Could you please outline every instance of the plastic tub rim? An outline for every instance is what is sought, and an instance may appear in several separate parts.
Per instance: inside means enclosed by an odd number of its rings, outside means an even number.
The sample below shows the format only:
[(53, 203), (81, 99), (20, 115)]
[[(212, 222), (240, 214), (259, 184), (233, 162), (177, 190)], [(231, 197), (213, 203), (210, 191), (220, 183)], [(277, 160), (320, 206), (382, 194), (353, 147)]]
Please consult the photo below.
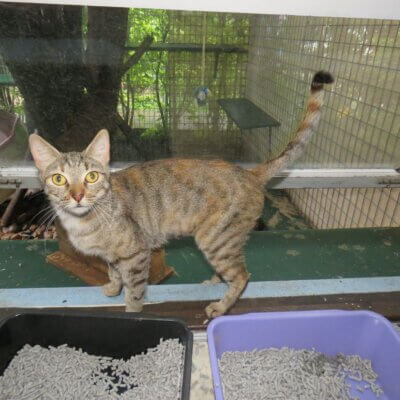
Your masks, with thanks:
[(155, 315), (145, 313), (123, 312), (111, 312), (107, 311), (97, 312), (92, 312), (85, 310), (20, 310), (22, 311), (16, 310), (5, 317), (0, 319), (0, 330), (9, 320), (26, 315), (46, 315), (80, 317), (87, 317), (96, 318), (96, 317), (113, 319), (140, 320), (148, 320), (176, 322), (183, 327), (187, 334), (187, 343), (185, 347), (184, 361), (182, 379), (181, 399), (183, 400), (190, 399), (191, 373), (192, 365), (193, 339), (193, 332), (189, 329), (184, 321), (178, 318), (172, 317), (162, 317)]
[(387, 318), (376, 312), (368, 310), (343, 310), (337, 309), (321, 310), (316, 309), (312, 310), (286, 311), (255, 312), (237, 315), (228, 315), (217, 317), (210, 322), (207, 328), (207, 337), (212, 376), (215, 398), (218, 399), (224, 399), (223, 391), (217, 357), (215, 343), (213, 337), (215, 329), (221, 321), (236, 321), (240, 316), (240, 319), (245, 321), (251, 319), (261, 320), (265, 318), (265, 316), (308, 316), (317, 315), (323, 313), (323, 316), (336, 315), (365, 315), (370, 316), (378, 320), (388, 327), (392, 334), (396, 336), (400, 343), (400, 335), (396, 332), (394, 328)]

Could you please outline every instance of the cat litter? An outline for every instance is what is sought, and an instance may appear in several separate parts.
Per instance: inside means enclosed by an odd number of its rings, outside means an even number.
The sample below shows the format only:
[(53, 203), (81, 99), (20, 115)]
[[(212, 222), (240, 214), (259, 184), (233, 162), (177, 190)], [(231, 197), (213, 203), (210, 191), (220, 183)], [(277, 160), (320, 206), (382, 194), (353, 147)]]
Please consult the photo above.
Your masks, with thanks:
[(176, 339), (160, 340), (159, 346), (150, 349), (145, 353), (133, 356), (126, 360), (90, 355), (80, 349), (69, 347), (65, 344), (57, 347), (44, 348), (38, 345), (25, 345), (12, 360), (0, 378), (0, 400), (75, 400), (79, 399), (92, 400), (136, 399), (147, 400), (180, 400), (183, 371), (184, 357), (184, 346)]
[(223, 353), (219, 361), (219, 365), (225, 400), (257, 399), (262, 400), (359, 400), (359, 396), (349, 393), (352, 386), (359, 394), (369, 391), (373, 393), (377, 399), (382, 395), (383, 391), (376, 382), (377, 374), (372, 370), (371, 361), (356, 355), (346, 356), (340, 353), (335, 357), (330, 357), (314, 350), (295, 350), (287, 347), (248, 351), (228, 351)]

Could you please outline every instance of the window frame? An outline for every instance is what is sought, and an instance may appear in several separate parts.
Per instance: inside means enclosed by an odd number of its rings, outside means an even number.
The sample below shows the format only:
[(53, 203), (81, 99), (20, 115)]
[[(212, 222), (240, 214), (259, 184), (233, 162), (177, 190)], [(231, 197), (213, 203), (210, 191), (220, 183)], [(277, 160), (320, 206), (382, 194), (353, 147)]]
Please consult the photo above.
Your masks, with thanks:
[(259, 14), (278, 14), (310, 16), (340, 17), (357, 18), (388, 19), (400, 19), (400, 2), (397, 0), (382, 0), (378, 1), (374, 0), (338, 0), (334, 1), (328, 0), (316, 2), (313, 0), (284, 0), (276, 1), (254, 0), (241, 1), (221, 0), (204, 0), (201, 2), (194, 2), (190, 0), (111, 0), (32, 0), (28, 1), (20, 0), (6, 0), (6, 2), (22, 3), (78, 5), (113, 7), (128, 7), (173, 10), (224, 12)]
[[(306, 16), (346, 17), (351, 18), (400, 19), (400, 2), (396, 0), (343, 0), (316, 2), (312, 0), (282, 0), (278, 2), (259, 0), (251, 0), (236, 2), (229, 0), (204, 0), (195, 4), (190, 0), (138, 0), (134, 2), (130, 0), (61, 0), (33, 0), (29, 1), (11, 0), (16, 3), (82, 5), (90, 6), (129, 7), (159, 9), (262, 14), (281, 14)], [(400, 174), (393, 169), (384, 168), (362, 169), (347, 168), (339, 169), (320, 168), (322, 169), (297, 169), (285, 170), (271, 180), (269, 187), (278, 189), (291, 188), (356, 188), (373, 187), (377, 188), (400, 187)], [(100, 288), (62, 288), (4, 289), (0, 290), (0, 309), (6, 307), (64, 307), (65, 297), (70, 296), (67, 306), (78, 307), (109, 306), (122, 305), (121, 298), (110, 299), (102, 296), (98, 299)], [(175, 300), (182, 301), (215, 299), (226, 289), (221, 285), (210, 287), (196, 285), (173, 285), (151, 286), (147, 301), (155, 303)], [(36, 168), (32, 166), (21, 166), (19, 167), (0, 167), (0, 188), (39, 188), (40, 184)], [(350, 293), (358, 293), (376, 292), (377, 288), (384, 292), (397, 291), (400, 286), (400, 279), (386, 278), (369, 278), (360, 289), (360, 277), (353, 281), (346, 279), (329, 280), (329, 285), (336, 288), (333, 293), (343, 293), (343, 285), (351, 285)], [(271, 289), (268, 282), (250, 283), (245, 298), (259, 298), (270, 294), (267, 288)], [(304, 281), (298, 281), (297, 286), (288, 291), (288, 282), (284, 283), (285, 296), (297, 296), (304, 291)], [(112, 170), (117, 170), (128, 165), (120, 163), (112, 166)], [(315, 295), (315, 289), (320, 286), (313, 280), (311, 294)], [(193, 289), (201, 291), (200, 295), (194, 294)], [(248, 169), (251, 164), (239, 164)], [(186, 289), (182, 296), (182, 287)], [(326, 288), (320, 292), (326, 294)], [(283, 294), (278, 291), (277, 297)], [(53, 297), (57, 292), (59, 297)], [(62, 302), (57, 304), (59, 298)], [(171, 290), (177, 290), (172, 294)]]

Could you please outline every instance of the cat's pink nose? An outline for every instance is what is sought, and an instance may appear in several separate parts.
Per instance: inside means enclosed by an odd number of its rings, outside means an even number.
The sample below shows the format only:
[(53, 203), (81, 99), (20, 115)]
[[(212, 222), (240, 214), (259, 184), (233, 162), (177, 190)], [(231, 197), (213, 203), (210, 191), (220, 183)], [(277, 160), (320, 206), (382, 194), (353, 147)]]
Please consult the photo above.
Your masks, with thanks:
[(71, 197), (76, 200), (77, 203), (81, 203), (80, 202), (84, 196), (84, 193), (82, 192), (75, 193), (77, 192), (71, 192)]

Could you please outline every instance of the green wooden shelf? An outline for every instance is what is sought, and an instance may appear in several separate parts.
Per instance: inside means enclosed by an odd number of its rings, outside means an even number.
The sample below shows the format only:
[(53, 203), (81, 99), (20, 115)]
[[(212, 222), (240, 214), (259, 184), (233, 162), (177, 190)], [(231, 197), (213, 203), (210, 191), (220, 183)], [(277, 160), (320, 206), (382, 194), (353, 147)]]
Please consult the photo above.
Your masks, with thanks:
[(234, 99), (219, 99), (218, 102), (230, 119), (231, 118), (239, 128), (243, 130), (267, 127), (271, 128), (280, 126), (280, 123), (264, 111), (249, 100), (245, 98), (238, 98)]
[(0, 86), (15, 86), (15, 83), (11, 75), (9, 74), (0, 74)]
[[(246, 248), (246, 259), (252, 282), (261, 281), (272, 281), (351, 278), (366, 277), (381, 277), (400, 276), (400, 228), (365, 228), (363, 229), (306, 230), (253, 232)], [(84, 282), (46, 263), (45, 256), (59, 248), (56, 241), (36, 241), (0, 241), (0, 251), (2, 255), (0, 262), (0, 288), (47, 287), (87, 286)], [(211, 277), (213, 271), (190, 237), (171, 241), (166, 249), (166, 262), (175, 268), (177, 274), (166, 280), (165, 284), (199, 283)]]
[[(158, 51), (179, 52), (183, 51), (190, 52), (202, 52), (202, 44), (180, 43), (153, 43), (147, 51)], [(205, 52), (226, 53), (247, 53), (248, 49), (240, 46), (226, 44), (226, 45), (221, 44), (215, 45), (209, 44), (205, 46)], [(131, 50), (136, 50), (140, 45), (131, 45), (124, 48)]]

